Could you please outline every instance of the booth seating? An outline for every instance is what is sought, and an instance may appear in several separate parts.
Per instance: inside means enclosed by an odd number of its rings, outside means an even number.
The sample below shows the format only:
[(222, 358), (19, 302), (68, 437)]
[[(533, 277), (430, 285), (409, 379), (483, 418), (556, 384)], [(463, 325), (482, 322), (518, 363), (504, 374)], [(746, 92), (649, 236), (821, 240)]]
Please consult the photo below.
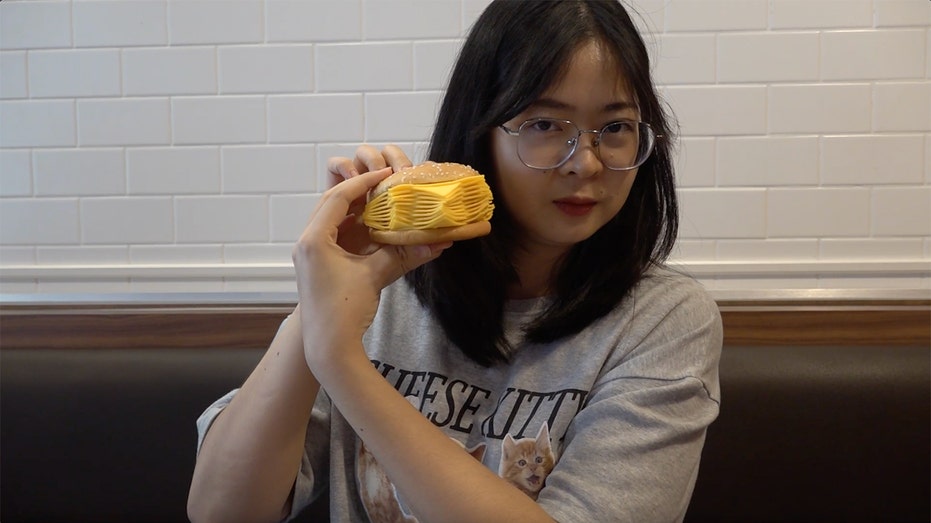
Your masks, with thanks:
[[(858, 346), (725, 346), (721, 363), (722, 407), (720, 416), (710, 429), (687, 522), (928, 522), (931, 509), (931, 347), (926, 345)], [(7, 523), (31, 522), (160, 523), (186, 522), (186, 499), (195, 457), (197, 416), (215, 399), (241, 383), (259, 359), (263, 349), (203, 348), (77, 348), (61, 349), (17, 348), (0, 350), (0, 521)], [(307, 521), (326, 521), (322, 506), (302, 514)]]

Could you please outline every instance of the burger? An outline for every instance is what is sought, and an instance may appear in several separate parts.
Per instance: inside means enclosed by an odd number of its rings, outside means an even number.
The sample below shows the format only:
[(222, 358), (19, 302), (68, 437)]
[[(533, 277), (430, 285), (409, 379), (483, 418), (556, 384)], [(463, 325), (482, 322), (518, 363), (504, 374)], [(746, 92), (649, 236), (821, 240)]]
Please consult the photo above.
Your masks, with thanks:
[(399, 170), (386, 178), (371, 190), (363, 215), (363, 221), (370, 229), (370, 236), (375, 242), (397, 245), (427, 244), (468, 239), (487, 235), (491, 230), (490, 219), (494, 209), (492, 193), (483, 176), (470, 166), (456, 163), (427, 162), (420, 165)]

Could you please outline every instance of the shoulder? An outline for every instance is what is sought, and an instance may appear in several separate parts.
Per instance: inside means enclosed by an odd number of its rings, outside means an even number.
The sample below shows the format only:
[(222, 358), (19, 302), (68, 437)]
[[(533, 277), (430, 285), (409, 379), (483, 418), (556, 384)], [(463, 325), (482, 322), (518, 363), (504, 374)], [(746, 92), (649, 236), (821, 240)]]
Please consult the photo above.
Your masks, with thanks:
[(648, 270), (639, 283), (632, 291), (624, 306), (631, 309), (639, 316), (646, 314), (667, 318), (671, 314), (684, 317), (680, 319), (706, 323), (710, 321), (720, 321), (720, 314), (717, 304), (705, 287), (688, 275), (666, 266), (654, 266)]

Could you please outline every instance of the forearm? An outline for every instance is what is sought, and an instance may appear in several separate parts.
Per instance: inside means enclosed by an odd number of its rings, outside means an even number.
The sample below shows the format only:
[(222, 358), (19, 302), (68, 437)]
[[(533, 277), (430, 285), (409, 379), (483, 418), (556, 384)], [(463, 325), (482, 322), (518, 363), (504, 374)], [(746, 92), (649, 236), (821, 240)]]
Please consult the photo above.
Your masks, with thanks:
[(355, 430), (392, 480), (419, 520), (423, 522), (495, 522), (543, 522), (552, 520), (532, 499), (482, 465), (424, 417), (384, 379), (364, 356), (361, 345), (357, 342), (357, 347), (343, 346), (339, 360), (316, 361), (308, 360), (321, 377), (321, 382), (335, 406)]
[(279, 521), (285, 508), (299, 468), (305, 442), (306, 429), (319, 385), (307, 367), (304, 357), (298, 309), (287, 321), (260, 362), (230, 403), (216, 419), (204, 439), (194, 471), (187, 509), (192, 521)]

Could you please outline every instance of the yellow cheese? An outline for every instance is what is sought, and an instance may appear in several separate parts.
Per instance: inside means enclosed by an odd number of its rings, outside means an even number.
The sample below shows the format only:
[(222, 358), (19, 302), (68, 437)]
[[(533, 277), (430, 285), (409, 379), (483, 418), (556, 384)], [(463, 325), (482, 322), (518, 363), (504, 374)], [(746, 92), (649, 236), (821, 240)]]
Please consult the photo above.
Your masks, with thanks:
[(375, 197), (367, 204), (363, 216), (364, 223), (371, 228), (381, 230), (394, 230), (425, 229), (458, 226), (489, 220), (493, 213), (492, 195), (490, 189), (482, 176), (471, 176), (452, 181), (424, 184), (403, 184), (392, 187)]

